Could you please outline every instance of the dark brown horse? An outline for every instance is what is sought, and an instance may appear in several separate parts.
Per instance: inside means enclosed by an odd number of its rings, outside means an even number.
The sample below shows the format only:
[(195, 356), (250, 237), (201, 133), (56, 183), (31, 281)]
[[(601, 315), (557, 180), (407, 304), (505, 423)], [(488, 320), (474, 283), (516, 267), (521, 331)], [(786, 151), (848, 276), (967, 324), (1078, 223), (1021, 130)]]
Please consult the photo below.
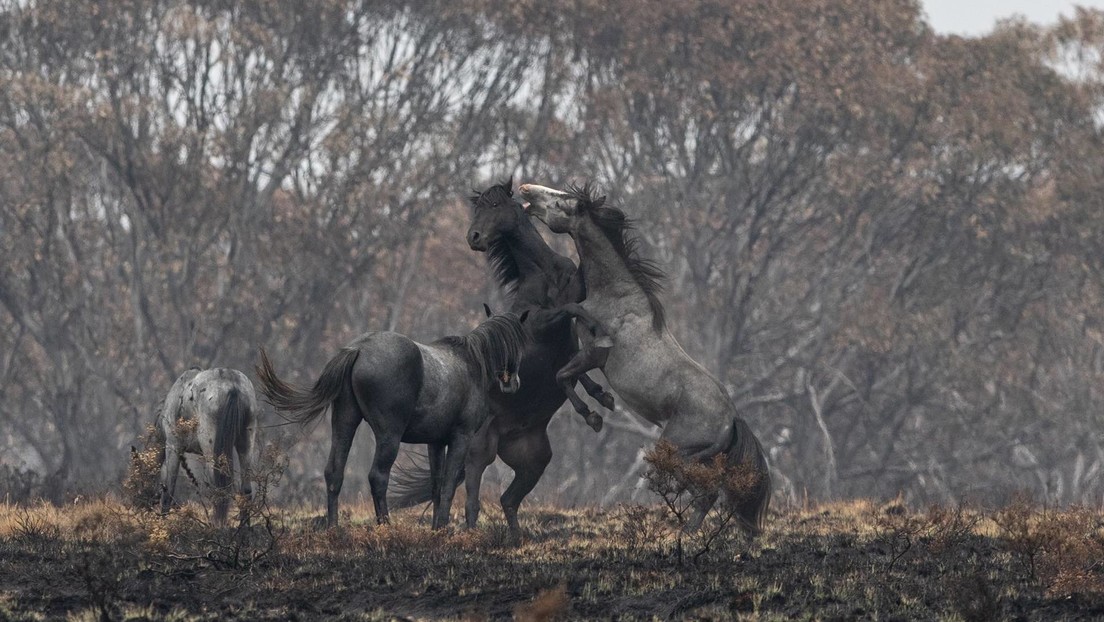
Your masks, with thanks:
[[(555, 252), (546, 244), (512, 193), (512, 181), (505, 181), (471, 197), (473, 217), (466, 239), (473, 250), (485, 252), (497, 283), (513, 297), (512, 312), (531, 311), (526, 327), (528, 337), (520, 371), (526, 382), (516, 394), (493, 394), (490, 400), (492, 417), (474, 438), (465, 468), (467, 500), (466, 521), (469, 528), (476, 525), (481, 507), (479, 496), (482, 474), (497, 456), (513, 469), (516, 475), (500, 499), (507, 523), (516, 534), (519, 529), (517, 514), (521, 502), (539, 481), (553, 454), (546, 429), (553, 415), (565, 401), (565, 392), (556, 379), (556, 372), (571, 359), (578, 350), (570, 316), (557, 310), (564, 304), (585, 299), (585, 287), (573, 261)], [(398, 508), (430, 500), (425, 473), (396, 474), (396, 487), (403, 490), (392, 498)], [(607, 408), (613, 409), (613, 398), (586, 375), (579, 377), (586, 390)], [(571, 391), (577, 410), (596, 431), (602, 427), (602, 419)]]

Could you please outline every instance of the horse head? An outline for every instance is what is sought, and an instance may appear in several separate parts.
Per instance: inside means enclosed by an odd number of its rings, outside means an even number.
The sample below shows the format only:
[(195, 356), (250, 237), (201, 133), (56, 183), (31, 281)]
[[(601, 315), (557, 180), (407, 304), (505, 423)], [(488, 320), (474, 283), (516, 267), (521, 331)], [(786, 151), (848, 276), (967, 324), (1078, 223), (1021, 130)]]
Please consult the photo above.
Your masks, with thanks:
[(476, 346), (472, 351), (480, 352), (485, 363), (483, 364), (492, 375), (502, 393), (507, 394), (515, 393), (520, 389), (521, 381), (519, 370), (526, 337), (522, 325), (528, 317), (529, 311), (525, 311), (519, 316), (513, 313), (493, 314), (488, 306), (483, 304), (488, 319), (469, 335), (469, 343)]
[(600, 209), (606, 200), (604, 196), (595, 198), (589, 185), (582, 188), (572, 188), (567, 192), (535, 184), (524, 184), (519, 187), (519, 192), (527, 202), (525, 208), (528, 213), (542, 221), (555, 233), (571, 233), (575, 230), (578, 219), (588, 211)]
[(512, 185), (512, 177), (504, 182), (494, 185), (482, 192), (478, 192), (470, 198), (473, 209), (473, 218), (467, 233), (467, 240), (472, 250), (484, 252), (498, 239), (503, 235), (508, 234), (517, 228), (523, 216), (521, 205), (513, 196)]

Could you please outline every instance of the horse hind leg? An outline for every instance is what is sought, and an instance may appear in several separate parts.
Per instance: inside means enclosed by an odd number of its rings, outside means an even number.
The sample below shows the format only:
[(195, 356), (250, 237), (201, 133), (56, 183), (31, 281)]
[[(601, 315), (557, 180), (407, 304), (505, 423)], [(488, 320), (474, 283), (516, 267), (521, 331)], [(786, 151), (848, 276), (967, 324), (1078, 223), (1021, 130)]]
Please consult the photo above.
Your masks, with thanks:
[(520, 525), (518, 519), (518, 512), (521, 503), (539, 481), (551, 459), (552, 453), (546, 429), (543, 428), (499, 442), (499, 455), (515, 472), (514, 478), (502, 495), (500, 501), (510, 531), (517, 536), (520, 532)]
[(332, 404), (331, 421), (331, 448), (324, 474), (327, 494), (327, 508), (325, 522), (326, 527), (333, 527), (337, 525), (339, 510), (339, 496), (343, 483), (344, 474), (349, 454), (356, 431), (361, 421), (361, 416), (349, 395), (344, 390)]
[(494, 426), (493, 417), (489, 417), (482, 427), (473, 438), (465, 464), (465, 473), (464, 477), (466, 494), (465, 517), (466, 528), (472, 529), (476, 528), (481, 510), (480, 494), (482, 477), (486, 469), (495, 459), (498, 449), (499, 438), (497, 430)]
[(710, 493), (695, 499), (692, 505), (693, 509), (691, 516), (684, 527), (684, 531), (688, 533), (695, 533), (699, 531), (704, 523), (706, 517), (718, 499), (720, 493)]
[(229, 481), (233, 466), (233, 457), (231, 453), (221, 455), (216, 452), (215, 432), (201, 423), (198, 434), (201, 453), (206, 468), (207, 484), (211, 493), (211, 500), (213, 508), (211, 517), (216, 525), (224, 525), (229, 507), (229, 498), (232, 493), (230, 489), (224, 487), (223, 482)]
[(253, 497), (253, 479), (256, 475), (254, 471), (257, 465), (257, 457), (258, 447), (255, 423), (251, 423), (237, 440), (236, 450), (239, 464), (239, 493), (243, 501), (239, 515), (239, 523), (246, 524), (249, 520), (249, 510), (252, 505)]

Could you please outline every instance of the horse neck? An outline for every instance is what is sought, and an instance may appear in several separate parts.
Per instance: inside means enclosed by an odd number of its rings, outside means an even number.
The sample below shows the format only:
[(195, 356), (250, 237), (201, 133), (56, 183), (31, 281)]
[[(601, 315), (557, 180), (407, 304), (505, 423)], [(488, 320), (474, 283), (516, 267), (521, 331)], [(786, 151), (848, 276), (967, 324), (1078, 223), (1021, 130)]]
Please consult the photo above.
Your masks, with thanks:
[(584, 274), (589, 297), (629, 285), (635, 291), (639, 292), (642, 299), (646, 298), (643, 290), (633, 277), (623, 257), (618, 253), (613, 244), (599, 226), (589, 218), (582, 218), (580, 226), (572, 235), (580, 260), (580, 269)]
[[(527, 218), (523, 218), (514, 232), (504, 238), (504, 242), (507, 246), (518, 268), (520, 282), (532, 279), (551, 279), (557, 276), (558, 267), (556, 261), (559, 256), (544, 240), (535, 227)], [(519, 286), (519, 291), (526, 289)]]

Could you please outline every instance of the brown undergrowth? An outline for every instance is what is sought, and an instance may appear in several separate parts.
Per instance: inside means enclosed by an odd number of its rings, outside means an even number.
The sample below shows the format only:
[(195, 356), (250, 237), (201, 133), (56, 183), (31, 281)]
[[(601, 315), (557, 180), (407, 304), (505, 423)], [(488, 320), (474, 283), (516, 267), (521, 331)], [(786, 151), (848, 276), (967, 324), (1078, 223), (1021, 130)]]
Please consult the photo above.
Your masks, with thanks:
[[(396, 512), (392, 525), (376, 527), (369, 503), (347, 503), (338, 529), (315, 530), (315, 508), (267, 508), (267, 524), (256, 515), (249, 526), (211, 526), (200, 503), (188, 503), (165, 516), (141, 510), (110, 496), (67, 504), (0, 505), (0, 619), (339, 619), (606, 619), (616, 614), (625, 619), (684, 618), (768, 620), (799, 619), (1089, 619), (1104, 614), (1100, 512), (1084, 509), (1052, 510), (1018, 501), (995, 512), (963, 507), (912, 509), (899, 502), (854, 501), (771, 513), (765, 532), (753, 541), (738, 536), (714, 542), (708, 554), (677, 562), (670, 511), (663, 505), (594, 509), (527, 506), (523, 514), (524, 539), (515, 542), (494, 513), (476, 530), (431, 531), (421, 509)], [(239, 540), (244, 528), (253, 540)]]

